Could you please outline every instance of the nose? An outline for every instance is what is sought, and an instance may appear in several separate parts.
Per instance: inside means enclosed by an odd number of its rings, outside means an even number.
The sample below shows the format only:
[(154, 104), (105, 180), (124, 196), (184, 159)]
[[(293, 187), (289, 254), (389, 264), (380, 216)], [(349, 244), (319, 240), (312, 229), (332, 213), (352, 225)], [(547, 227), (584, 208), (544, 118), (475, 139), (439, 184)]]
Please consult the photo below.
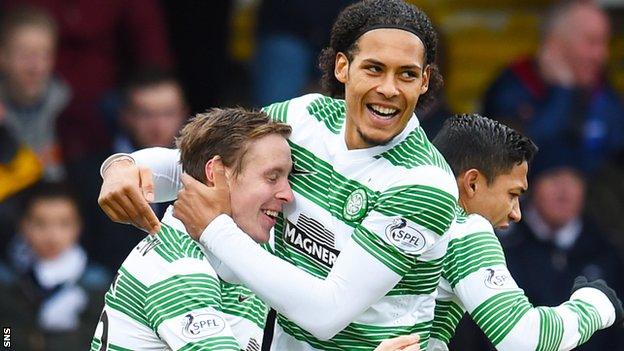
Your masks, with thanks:
[(520, 204), (518, 200), (516, 200), (512, 209), (512, 210), (509, 215), (509, 219), (516, 223), (520, 221), (521, 219), (521, 213)]
[(285, 202), (285, 203), (289, 203), (293, 201), (294, 199), (294, 194), (291, 187), (290, 186), (289, 182), (286, 180), (280, 188), (278, 192), (276, 194), (276, 198)]
[(382, 82), (377, 87), (377, 92), (383, 95), (387, 98), (391, 98), (399, 94), (394, 77), (394, 76), (389, 74), (384, 77)]

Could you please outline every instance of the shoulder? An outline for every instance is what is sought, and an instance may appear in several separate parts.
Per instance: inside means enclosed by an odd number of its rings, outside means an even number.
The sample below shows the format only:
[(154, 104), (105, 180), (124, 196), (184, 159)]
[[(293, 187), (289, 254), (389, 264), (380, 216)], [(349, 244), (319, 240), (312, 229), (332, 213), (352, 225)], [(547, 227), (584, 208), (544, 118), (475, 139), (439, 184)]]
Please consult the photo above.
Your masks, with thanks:
[(336, 99), (319, 94), (308, 94), (287, 101), (275, 103), (264, 108), (264, 111), (268, 113), (274, 120), (291, 125), (296, 133), (303, 128), (314, 130), (320, 129), (324, 129), (334, 134), (339, 133), (344, 121), (346, 108), (344, 100)]
[(288, 119), (300, 117), (300, 115), (305, 114), (313, 102), (324, 102), (326, 103), (332, 99), (321, 94), (307, 94), (292, 99), (273, 103), (263, 108), (263, 110), (271, 116), (275, 121), (288, 122)]
[[(200, 281), (208, 281), (212, 284), (218, 284), (217, 274), (197, 244), (189, 238), (189, 242), (174, 239), (174, 235), (186, 234), (169, 232), (172, 228), (163, 225), (161, 231), (155, 236), (148, 235), (134, 248), (122, 265), (119, 273), (131, 275), (136, 278), (138, 283), (146, 287), (160, 284), (164, 281), (174, 280), (180, 276), (196, 277)], [(179, 282), (185, 284), (194, 280), (192, 279)]]
[(396, 188), (430, 188), (434, 191), (441, 191), (457, 199), (459, 194), (455, 178), (444, 169), (435, 165), (423, 165), (415, 168), (400, 170), (395, 170), (394, 175), (388, 178), (385, 192), (396, 192)]
[[(387, 160), (394, 166), (399, 166), (408, 169), (414, 168), (425, 165), (433, 165), (441, 168), (451, 174), (452, 172), (448, 164), (442, 155), (428, 138), (424, 130), (421, 126), (416, 126), (405, 136), (389, 149), (376, 156), (376, 158), (383, 158)], [(414, 116), (411, 118), (415, 119), (418, 117)]]
[(407, 169), (403, 168), (395, 169), (390, 168), (384, 172), (387, 176), (379, 180), (382, 183), (375, 186), (381, 190), (378, 197), (375, 202), (375, 207), (398, 206), (408, 206), (410, 204), (427, 207), (435, 207), (434, 212), (442, 210), (449, 213), (449, 218), (454, 219), (458, 196), (458, 191), (455, 179), (443, 169), (434, 165), (424, 165), (418, 167)]
[(479, 234), (491, 237), (498, 241), (493, 228), (490, 222), (479, 214), (472, 214), (468, 215), (463, 213), (457, 215), (456, 219), (452, 224), (449, 230), (450, 240), (462, 239), (463, 238), (473, 234)]

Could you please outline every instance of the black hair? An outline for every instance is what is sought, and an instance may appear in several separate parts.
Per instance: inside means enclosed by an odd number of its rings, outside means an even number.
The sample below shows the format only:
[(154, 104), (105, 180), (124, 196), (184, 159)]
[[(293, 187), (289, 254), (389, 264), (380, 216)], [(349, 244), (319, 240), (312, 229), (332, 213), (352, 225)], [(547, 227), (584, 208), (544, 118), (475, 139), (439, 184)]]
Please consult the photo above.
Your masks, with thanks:
[(410, 31), (417, 33), (425, 47), (425, 62), (430, 68), (429, 87), (427, 92), (420, 97), (419, 104), (425, 104), (432, 99), (443, 84), (442, 77), (435, 62), (436, 58), (438, 37), (431, 21), (423, 11), (412, 5), (408, 4), (401, 0), (365, 0), (349, 6), (342, 11), (334, 23), (331, 32), (330, 45), (322, 51), (319, 57), (319, 67), (322, 72), (322, 86), (331, 97), (344, 98), (344, 85), (334, 77), (336, 55), (343, 52), (350, 62), (357, 51), (357, 41), (364, 28), (379, 28), (385, 26), (393, 28), (405, 28)]
[(173, 71), (155, 66), (148, 66), (134, 72), (122, 85), (122, 94), (123, 104), (127, 105), (130, 101), (131, 94), (138, 90), (157, 86), (163, 84), (171, 83), (177, 85), (180, 89), (183, 101), (185, 99), (184, 92), (182, 87), (176, 75)]
[(42, 200), (46, 200), (61, 199), (66, 200), (72, 203), (78, 213), (80, 213), (78, 198), (74, 192), (67, 183), (62, 182), (40, 181), (24, 191), (22, 195), (19, 214), (20, 219), (27, 216), (36, 202)]
[(446, 159), (456, 177), (470, 169), (478, 169), (490, 183), (499, 175), (507, 173), (516, 165), (525, 161), (530, 163), (538, 149), (532, 141), (515, 130), (497, 121), (475, 114), (453, 115), (445, 121), (443, 127), (433, 140), (435, 146)]

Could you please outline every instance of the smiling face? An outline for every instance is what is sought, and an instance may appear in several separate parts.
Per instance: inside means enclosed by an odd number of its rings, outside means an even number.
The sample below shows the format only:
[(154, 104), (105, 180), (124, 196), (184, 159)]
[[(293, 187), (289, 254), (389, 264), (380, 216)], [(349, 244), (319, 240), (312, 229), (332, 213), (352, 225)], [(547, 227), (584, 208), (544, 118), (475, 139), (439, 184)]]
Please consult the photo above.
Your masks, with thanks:
[(519, 222), (521, 219), (521, 213), (519, 199), (522, 194), (527, 190), (528, 186), (527, 177), (528, 165), (526, 161), (516, 165), (507, 173), (497, 175), (489, 185), (484, 175), (475, 170), (470, 170), (477, 172), (472, 180), (460, 179), (460, 202), (464, 208), (468, 213), (478, 213), (489, 221), (495, 228), (504, 229), (508, 227), (511, 222)]
[[(243, 157), (243, 165), (240, 173), (229, 177), (232, 214), (233, 219), (241, 229), (252, 237), (256, 242), (268, 242), (271, 228), (275, 225), (278, 213), (282, 211), (282, 205), (292, 201), (294, 196), (288, 181), (288, 176), (292, 167), (290, 147), (283, 135), (271, 134), (250, 142), (246, 153)], [(232, 174), (231, 169), (227, 168), (228, 174)]]
[(357, 40), (357, 48), (351, 61), (342, 53), (337, 54), (335, 75), (338, 80), (345, 85), (345, 95), (347, 116), (346, 125), (346, 144), (349, 149), (365, 148), (384, 144), (403, 131), (412, 116), (419, 97), (428, 90), (428, 75), (424, 59), (424, 45), (416, 35), (405, 30), (384, 28), (368, 31)]

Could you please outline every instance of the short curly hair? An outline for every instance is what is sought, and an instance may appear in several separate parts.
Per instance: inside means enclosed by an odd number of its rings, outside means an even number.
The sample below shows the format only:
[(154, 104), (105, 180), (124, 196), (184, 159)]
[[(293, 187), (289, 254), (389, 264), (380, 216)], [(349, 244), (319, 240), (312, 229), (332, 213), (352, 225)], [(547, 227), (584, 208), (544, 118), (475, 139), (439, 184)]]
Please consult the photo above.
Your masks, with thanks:
[(349, 6), (340, 13), (333, 26), (331, 32), (330, 45), (322, 51), (319, 57), (319, 67), (322, 72), (322, 86), (330, 96), (337, 98), (344, 98), (345, 90), (344, 85), (334, 77), (336, 55), (341, 52), (351, 61), (357, 52), (357, 42), (363, 28), (374, 27), (378, 28), (387, 25), (391, 28), (404, 27), (420, 34), (419, 37), (426, 48), (425, 57), (425, 62), (430, 68), (429, 87), (427, 92), (421, 96), (419, 105), (425, 104), (432, 99), (443, 84), (443, 79), (436, 64), (437, 46), (438, 40), (436, 32), (428, 16), (421, 10), (401, 0), (365, 0)]

